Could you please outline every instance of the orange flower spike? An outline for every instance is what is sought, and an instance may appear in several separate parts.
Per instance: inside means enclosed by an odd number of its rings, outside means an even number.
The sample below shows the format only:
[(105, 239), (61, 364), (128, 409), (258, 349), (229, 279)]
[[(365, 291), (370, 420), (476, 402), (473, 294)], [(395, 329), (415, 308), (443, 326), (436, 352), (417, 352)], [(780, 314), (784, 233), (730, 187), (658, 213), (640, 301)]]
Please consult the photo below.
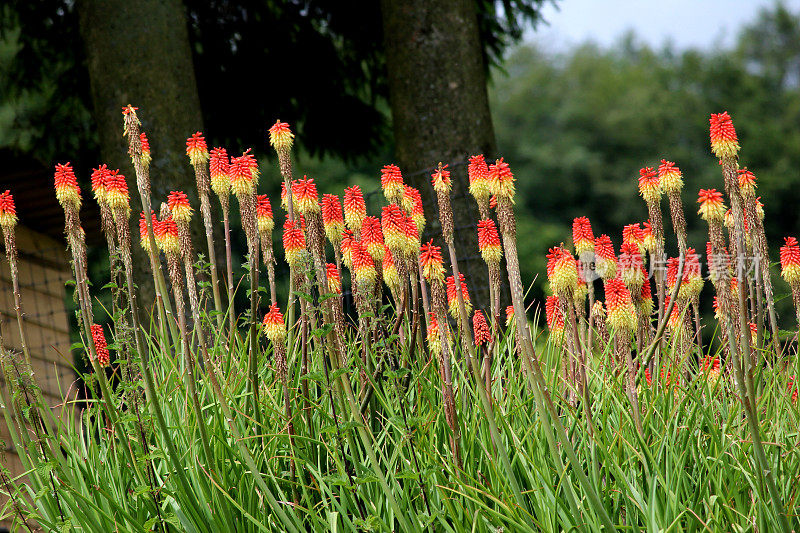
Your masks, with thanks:
[(710, 222), (715, 222), (724, 223), (726, 208), (723, 202), (723, 197), (721, 193), (715, 189), (700, 189), (697, 202), (701, 205), (698, 212), (705, 221)]
[(57, 164), (55, 167), (54, 181), (56, 197), (63, 208), (71, 207), (75, 209), (80, 209), (81, 203), (81, 194), (71, 163)]
[(94, 197), (100, 205), (106, 203), (106, 180), (110, 172), (110, 171), (105, 164), (101, 164), (98, 168), (93, 169), (91, 176), (91, 186)]
[(677, 193), (681, 191), (683, 187), (683, 179), (681, 171), (673, 162), (662, 159), (659, 167), (658, 168), (658, 176), (661, 188), (666, 193)]
[(188, 225), (191, 221), (193, 210), (185, 193), (181, 191), (172, 191), (168, 196), (168, 204), (172, 218), (177, 224)]
[(291, 131), (289, 124), (276, 120), (275, 124), (268, 129), (270, 145), (278, 152), (284, 150), (291, 150), (293, 143), (294, 135)]
[(781, 275), (787, 283), (793, 287), (800, 287), (800, 247), (796, 238), (792, 237), (785, 237), (785, 245), (780, 248)]
[(577, 288), (578, 282), (578, 276), (576, 263), (574, 258), (567, 250), (561, 247), (550, 248), (547, 258), (548, 259), (547, 268), (548, 277), (553, 293), (557, 296), (570, 298)]
[(372, 258), (360, 241), (354, 241), (352, 255), (353, 270), (360, 290), (368, 290), (373, 286), (377, 279), (377, 272)]
[(268, 197), (265, 193), (264, 195), (257, 195), (257, 204), (256, 208), (257, 222), (259, 234), (271, 234), (274, 228), (274, 221), (272, 209)]
[(473, 315), (473, 319), (474, 341), (476, 347), (491, 342), (491, 336), (488, 324), (481, 310), (476, 310)]
[(249, 148), (240, 156), (231, 160), (230, 170), (229, 174), (231, 190), (238, 198), (250, 194), (255, 190), (259, 173), (258, 168), (258, 164)]
[(737, 170), (739, 188), (743, 196), (749, 198), (755, 197), (756, 181), (755, 175), (745, 167)]
[(585, 254), (593, 252), (595, 248), (593, 232), (590, 221), (586, 216), (574, 218), (572, 227), (573, 243), (576, 253), (579, 257)]
[(640, 292), (639, 310), (643, 316), (651, 316), (654, 310), (654, 303), (652, 295), (652, 288), (649, 280), (645, 279)]
[(384, 166), (381, 170), (381, 185), (385, 198), (391, 203), (399, 202), (403, 196), (404, 190), (404, 186), (402, 174), (399, 167), (393, 164), (389, 164)]
[[(450, 314), (453, 318), (458, 318), (459, 314), (459, 308), (455, 281), (453, 276), (449, 276), (446, 280), (448, 309)], [(464, 275), (460, 273), (459, 275), (460, 287), (463, 297), (467, 314), (471, 313), (472, 307), (465, 281)]]
[(7, 229), (11, 229), (15, 227), (18, 221), (16, 213), (15, 204), (13, 197), (9, 190), (7, 190), (0, 195), (0, 227)]
[(641, 253), (645, 253), (644, 240), (644, 233), (639, 223), (634, 224), (630, 224), (623, 227), (622, 236), (623, 234), (623, 244), (630, 243), (636, 245)]
[(393, 289), (399, 289), (401, 283), (398, 271), (392, 254), (390, 250), (387, 246), (384, 246), (384, 254), (382, 260), (383, 278), (386, 285)]
[(445, 169), (449, 166), (446, 164), (442, 167), (441, 163), (438, 168), (431, 174), (431, 179), (434, 190), (439, 193), (449, 194), (452, 188), (452, 183), (450, 177), (450, 171)]
[(510, 305), (506, 307), (506, 326), (510, 326), (509, 325), (513, 326), (515, 324), (514, 319), (515, 321), (514, 309), (513, 305)]
[(490, 219), (485, 219), (478, 222), (478, 246), (482, 257), (487, 264), (499, 264), (503, 254), (500, 238), (494, 221)]
[[(140, 215), (139, 225), (140, 241), (141, 246), (148, 254), (151, 252), (150, 241), (148, 235), (147, 225), (145, 215), (143, 211)], [(153, 215), (151, 211), (151, 218), (153, 226), (154, 232), (158, 224), (158, 221), (154, 214)]]
[(797, 403), (798, 397), (798, 390), (796, 378), (793, 374), (789, 379), (787, 385), (787, 391), (790, 395), (792, 403)]
[(728, 157), (736, 157), (740, 148), (737, 135), (732, 121), (730, 116), (726, 111), (718, 114), (711, 114), (709, 121), (710, 127), (710, 142), (713, 153), (720, 159)]
[(306, 239), (301, 227), (295, 221), (287, 220), (284, 224), (283, 242), (285, 253), (285, 259), (291, 268), (298, 268), (301, 264), (304, 257), (306, 246)]
[(649, 203), (655, 203), (659, 201), (662, 193), (660, 185), (660, 181), (657, 172), (651, 167), (640, 168), (639, 187), (640, 194), (645, 201)]
[(421, 246), (420, 252), (420, 264), (422, 265), (423, 275), (428, 282), (432, 283), (433, 281), (444, 282), (444, 269), (442, 256), (440, 247), (434, 245), (432, 240)]
[(340, 294), (342, 293), (341, 279), (339, 271), (334, 263), (326, 263), (326, 274), (328, 285), (328, 289), (331, 293)]
[(152, 160), (149, 142), (145, 133), (141, 132), (139, 136), (141, 149), (141, 161), (144, 166), (148, 168)]
[(595, 239), (595, 268), (598, 275), (605, 280), (611, 279), (616, 276), (617, 268), (617, 261), (611, 240), (607, 235), (603, 234)]
[(375, 262), (379, 262), (383, 259), (384, 253), (384, 240), (381, 228), (381, 221), (376, 217), (369, 216), (363, 220), (361, 232), (361, 240), (362, 244)]
[(555, 342), (560, 342), (564, 331), (564, 318), (563, 313), (561, 310), (558, 296), (553, 295), (549, 295), (546, 299), (545, 305), (547, 325)]
[(629, 335), (636, 329), (636, 311), (629, 291), (622, 280), (617, 278), (606, 281), (605, 286), (605, 300), (607, 311), (607, 324), (620, 335)]
[(119, 173), (119, 170), (115, 170), (108, 173), (105, 179), (105, 195), (107, 205), (113, 210), (123, 210), (126, 212), (130, 212), (130, 201), (129, 192), (125, 176)]
[(295, 180), (291, 186), (292, 192), (293, 206), (301, 215), (307, 215), (320, 212), (317, 189), (313, 180), (304, 175), (302, 179)]
[(622, 245), (620, 249), (619, 268), (619, 274), (621, 278), (630, 289), (632, 291), (640, 289), (645, 280), (645, 274), (643, 268), (643, 259), (639, 249), (633, 242), (627, 242)]
[(656, 250), (656, 241), (652, 231), (652, 226), (650, 220), (648, 220), (643, 223), (642, 236), (642, 244), (645, 250), (646, 250), (652, 254), (654, 254)]
[(382, 213), (381, 222), (385, 244), (392, 250), (396, 252), (404, 250), (406, 245), (405, 232), (405, 216), (401, 209), (395, 204), (391, 204), (382, 208)]
[(498, 197), (509, 199), (513, 204), (515, 193), (515, 180), (508, 164), (501, 157), (495, 164), (489, 165), (489, 177), (491, 192)]
[(429, 316), (428, 327), (426, 340), (428, 344), (429, 349), (432, 354), (438, 357), (441, 353), (442, 348), (440, 336), (440, 330), (438, 322), (434, 313), (430, 311)]
[(284, 318), (276, 303), (272, 303), (268, 311), (264, 316), (262, 323), (262, 326), (266, 336), (273, 344), (282, 344), (286, 338), (286, 330)]
[[(409, 212), (411, 217), (416, 225), (418, 233), (422, 233), (426, 224), (421, 194), (418, 189), (409, 186), (405, 186), (404, 192), (403, 203), (404, 208)], [(406, 209), (406, 204), (410, 204), (410, 209)]]
[(229, 195), (231, 187), (230, 168), (230, 161), (227, 153), (224, 148), (213, 148), (210, 153), (209, 174), (210, 172), (210, 184), (213, 191), (220, 197), (225, 197)]
[(688, 300), (699, 296), (704, 284), (699, 256), (693, 248), (687, 248), (686, 252), (684, 270), (682, 282), (679, 292), (679, 298)]
[(329, 194), (325, 194), (322, 198), (321, 209), (324, 229), (327, 239), (336, 247), (341, 241), (341, 235), (345, 228), (342, 207), (337, 195)]
[(340, 247), (344, 264), (347, 268), (352, 270), (352, 257), (354, 238), (353, 232), (349, 230), (342, 231)]
[(469, 191), (479, 204), (485, 204), (489, 199), (492, 193), (492, 183), (490, 179), (488, 166), (483, 155), (470, 156), (468, 167), (469, 187)]
[(191, 164), (195, 166), (204, 163), (209, 160), (209, 154), (206, 142), (201, 132), (198, 131), (186, 140), (186, 152), (190, 159)]
[(107, 367), (110, 363), (110, 356), (104, 332), (102, 326), (97, 324), (92, 324), (90, 329), (97, 357), (97, 362), (100, 367)]
[(366, 217), (366, 207), (363, 195), (361, 189), (356, 185), (344, 189), (344, 220), (347, 228), (354, 232), (359, 232), (364, 218)]
[(171, 216), (166, 216), (163, 220), (159, 221), (154, 230), (155, 238), (158, 248), (167, 255), (172, 254), (178, 255), (180, 251), (180, 244), (177, 225)]
[(421, 243), (420, 237), (417, 226), (412, 217), (403, 214), (403, 222), (402, 222), (404, 242), (405, 245), (403, 250), (406, 256), (410, 257), (414, 257), (418, 254)]

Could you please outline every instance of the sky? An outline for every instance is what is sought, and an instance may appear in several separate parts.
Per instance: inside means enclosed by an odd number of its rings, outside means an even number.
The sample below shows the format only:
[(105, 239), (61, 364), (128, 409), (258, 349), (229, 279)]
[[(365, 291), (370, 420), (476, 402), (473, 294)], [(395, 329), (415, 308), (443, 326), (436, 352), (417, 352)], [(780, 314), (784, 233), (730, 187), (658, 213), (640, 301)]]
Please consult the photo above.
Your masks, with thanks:
[[(741, 27), (754, 19), (761, 8), (773, 6), (776, 0), (559, 0), (556, 7), (548, 2), (543, 9), (544, 18), (550, 25), (541, 24), (528, 39), (555, 51), (561, 51), (571, 46), (590, 40), (604, 47), (614, 44), (627, 30), (633, 29), (641, 40), (656, 48), (670, 41), (678, 49), (695, 48), (705, 49), (732, 44), (734, 36)], [(784, 0), (783, 4), (792, 11), (800, 10), (800, 0)]]

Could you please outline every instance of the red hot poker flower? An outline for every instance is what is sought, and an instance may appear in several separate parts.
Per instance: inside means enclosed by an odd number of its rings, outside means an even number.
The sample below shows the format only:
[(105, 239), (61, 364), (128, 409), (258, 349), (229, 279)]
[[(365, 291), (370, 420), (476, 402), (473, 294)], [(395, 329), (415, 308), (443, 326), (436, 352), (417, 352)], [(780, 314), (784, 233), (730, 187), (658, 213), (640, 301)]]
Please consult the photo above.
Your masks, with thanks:
[(606, 281), (605, 286), (605, 300), (607, 311), (607, 322), (610, 327), (615, 330), (621, 335), (630, 335), (634, 330), (636, 326), (636, 312), (632, 300), (630, 292), (622, 280), (617, 278)]
[(514, 177), (508, 164), (501, 158), (488, 167), (489, 171), (489, 179), (492, 193), (499, 198), (505, 198), (513, 202), (515, 192)]
[(611, 238), (604, 234), (595, 239), (595, 266), (597, 274), (602, 278), (606, 280), (616, 277), (617, 264), (617, 260), (614, 252), (613, 245), (610, 239)]
[(186, 152), (190, 159), (191, 165), (198, 165), (208, 161), (209, 155), (206, 142), (201, 132), (198, 131), (186, 140)]
[(341, 235), (345, 228), (344, 223), (342, 208), (338, 195), (329, 194), (325, 194), (322, 198), (321, 210), (322, 214), (324, 229), (326, 236), (331, 243), (335, 246), (341, 241)]
[(650, 167), (640, 168), (639, 187), (640, 194), (647, 203), (654, 203), (658, 202), (661, 196), (661, 189), (658, 175), (654, 169)]
[(107, 347), (107, 344), (102, 326), (97, 324), (92, 324), (90, 328), (97, 358), (98, 365), (101, 367), (107, 367), (110, 363), (110, 358), (109, 351)]
[(271, 234), (274, 228), (274, 221), (272, 209), (267, 194), (262, 195), (257, 195), (257, 209), (256, 207), (257, 222), (259, 234)]
[(360, 241), (354, 241), (352, 255), (353, 271), (360, 290), (367, 290), (374, 285), (377, 279), (377, 272), (372, 258)]
[(491, 184), (489, 176), (489, 169), (483, 155), (481, 154), (469, 157), (468, 173), (469, 181), (469, 191), (478, 203), (485, 203), (491, 195)]
[(401, 209), (395, 204), (391, 204), (382, 208), (381, 222), (384, 238), (387, 246), (396, 253), (404, 250), (406, 246), (405, 231), (405, 216)]
[(347, 228), (354, 232), (360, 231), (363, 220), (366, 216), (366, 207), (363, 195), (361, 189), (356, 185), (344, 189), (344, 220)]
[(119, 170), (115, 170), (108, 173), (105, 179), (105, 195), (108, 206), (113, 210), (120, 210), (129, 211), (130, 207), (130, 202), (129, 193), (125, 176), (119, 173)]
[(333, 293), (337, 294), (341, 294), (342, 292), (340, 274), (335, 264), (331, 263), (326, 263), (326, 274), (328, 285), (328, 290)]
[(355, 240), (354, 237), (353, 232), (349, 230), (342, 231), (340, 247), (344, 264), (347, 268), (352, 269), (352, 258), (353, 244)]
[(444, 281), (444, 272), (443, 261), (440, 247), (434, 245), (432, 240), (421, 246), (420, 260), (423, 270), (423, 275), (428, 282), (432, 282), (436, 280), (440, 283)]
[(578, 280), (577, 266), (574, 258), (567, 250), (562, 247), (555, 247), (550, 249), (548, 255), (547, 271), (548, 277), (553, 293), (559, 297), (563, 296), (569, 298), (577, 288)]
[[(140, 215), (139, 227), (140, 231), (140, 242), (142, 247), (146, 252), (150, 253), (151, 251), (150, 241), (148, 235), (147, 224), (144, 212), (143, 211)], [(158, 221), (154, 213), (153, 214), (151, 210), (151, 220), (155, 237), (155, 230), (158, 225)]]
[(180, 244), (177, 225), (171, 216), (166, 216), (154, 226), (154, 235), (158, 248), (167, 255), (173, 254), (178, 256), (180, 249)]
[(586, 216), (574, 218), (572, 227), (573, 235), (573, 242), (576, 254), (580, 256), (586, 253), (593, 252), (595, 247), (593, 233), (590, 221)]
[(419, 234), (416, 223), (415, 223), (413, 218), (404, 213), (402, 226), (403, 228), (404, 246), (403, 250), (406, 256), (415, 257), (418, 253), (421, 243)]
[(723, 202), (723, 197), (721, 193), (715, 189), (700, 189), (697, 202), (701, 204), (698, 212), (705, 221), (710, 222), (723, 222), (725, 214), (726, 208)]
[[(454, 318), (459, 318), (459, 307), (454, 276), (449, 276), (446, 280), (448, 306), (450, 315)], [(468, 314), (471, 312), (472, 308), (464, 276), (463, 274), (459, 273), (460, 288), (464, 300), (465, 310)]]
[(400, 280), (398, 271), (392, 254), (390, 250), (387, 246), (384, 246), (384, 254), (382, 260), (383, 279), (386, 285), (391, 288), (397, 290), (400, 286)]
[(380, 262), (384, 255), (384, 240), (381, 228), (381, 221), (376, 217), (365, 217), (362, 225), (361, 234), (361, 240), (363, 245), (375, 262)]
[(287, 150), (287, 151), (291, 149), (293, 142), (294, 134), (292, 133), (288, 123), (280, 122), (280, 120), (276, 120), (276, 122), (273, 126), (269, 128), (269, 135), (270, 143), (276, 151)]
[(230, 163), (228, 155), (225, 149), (217, 147), (211, 150), (210, 155), (210, 161), (209, 168), (211, 189), (220, 197), (227, 197), (230, 192)]
[(710, 139), (712, 151), (718, 158), (722, 159), (726, 157), (735, 157), (738, 153), (740, 147), (738, 143), (738, 138), (733, 124), (731, 118), (727, 112), (716, 114), (711, 114), (709, 121), (710, 125)]
[(658, 171), (658, 176), (662, 190), (666, 193), (679, 193), (683, 187), (683, 178), (680, 170), (673, 162), (662, 159)]
[(800, 247), (796, 238), (792, 237), (785, 237), (785, 245), (780, 248), (781, 274), (785, 281), (793, 287), (800, 287)]
[(10, 229), (16, 226), (18, 220), (15, 207), (14, 199), (9, 190), (7, 190), (0, 195), (0, 226), (6, 229)]
[(417, 227), (418, 234), (423, 232), (425, 225), (425, 219), (421, 195), (419, 190), (409, 186), (405, 186), (404, 191), (404, 206), (409, 202), (411, 206), (409, 210), (410, 215)]
[(230, 178), (231, 189), (236, 196), (240, 197), (252, 194), (255, 189), (259, 173), (257, 162), (254, 157), (250, 152), (249, 148), (240, 157), (231, 159), (230, 172), (229, 174)]
[(479, 250), (484, 260), (488, 264), (499, 264), (502, 257), (502, 248), (499, 236), (494, 221), (490, 219), (485, 219), (478, 222), (478, 242)]
[(473, 320), (474, 340), (475, 346), (480, 346), (489, 343), (491, 340), (490, 330), (487, 322), (481, 310), (476, 310), (473, 315)]
[(756, 176), (745, 167), (737, 170), (739, 188), (743, 195), (750, 198), (755, 196), (756, 182)]
[(152, 159), (150, 149), (149, 142), (145, 133), (141, 132), (139, 136), (141, 149), (141, 162), (145, 167), (149, 166)]
[(446, 170), (448, 166), (446, 163), (443, 167), (440, 163), (438, 168), (431, 175), (432, 184), (434, 189), (437, 193), (443, 193), (447, 194), (451, 191), (452, 185), (450, 178), (450, 171)]
[(63, 208), (71, 207), (75, 209), (79, 209), (81, 205), (81, 200), (80, 189), (70, 162), (63, 164), (57, 164), (55, 167), (54, 181), (56, 197)]
[(545, 305), (547, 326), (554, 338), (552, 339), (557, 342), (560, 342), (564, 329), (564, 316), (560, 307), (559, 298), (554, 295), (549, 295), (546, 300)]
[(299, 267), (303, 258), (306, 247), (306, 239), (301, 227), (297, 225), (296, 221), (287, 220), (284, 224), (283, 242), (285, 253), (285, 259), (291, 268), (295, 268)]
[(284, 342), (286, 337), (286, 330), (284, 318), (276, 303), (272, 303), (268, 311), (265, 315), (262, 323), (265, 334), (270, 341), (275, 344), (280, 344)]
[(644, 233), (639, 223), (634, 224), (630, 224), (623, 227), (623, 244), (629, 243), (636, 245), (639, 249), (640, 253), (644, 253)]
[(188, 225), (191, 220), (192, 214), (192, 209), (187, 196), (183, 191), (172, 191), (168, 196), (168, 205), (173, 219), (176, 223)]
[(302, 179), (295, 180), (291, 185), (294, 207), (300, 213), (304, 215), (320, 212), (317, 189), (313, 180), (304, 175)]
[(101, 164), (98, 168), (93, 169), (91, 176), (91, 186), (94, 196), (98, 203), (103, 204), (106, 200), (106, 179), (110, 172), (110, 171), (105, 164)]
[(403, 194), (404, 186), (402, 174), (399, 167), (393, 164), (389, 164), (384, 166), (381, 170), (381, 187), (388, 202), (395, 202), (399, 201)]

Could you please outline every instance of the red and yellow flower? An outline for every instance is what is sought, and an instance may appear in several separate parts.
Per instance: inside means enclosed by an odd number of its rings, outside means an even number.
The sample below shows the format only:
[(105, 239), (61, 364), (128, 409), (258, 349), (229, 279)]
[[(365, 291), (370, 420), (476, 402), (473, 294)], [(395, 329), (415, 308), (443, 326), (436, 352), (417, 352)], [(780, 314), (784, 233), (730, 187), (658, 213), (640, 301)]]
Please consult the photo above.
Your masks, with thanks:
[(578, 273), (575, 258), (564, 248), (559, 246), (550, 249), (547, 258), (547, 272), (548, 278), (552, 292), (557, 296), (562, 297), (571, 297), (578, 285)]
[(644, 270), (644, 265), (642, 256), (638, 247), (632, 242), (622, 243), (620, 250), (619, 263), (619, 276), (629, 289), (633, 292), (638, 292), (641, 288), (646, 278)]
[(191, 220), (193, 210), (185, 193), (181, 191), (172, 191), (168, 196), (168, 204), (173, 220), (179, 225), (184, 224), (188, 225)]
[(285, 259), (291, 268), (298, 268), (303, 261), (306, 249), (306, 241), (304, 233), (301, 226), (298, 221), (287, 220), (284, 224), (283, 242), (285, 253)]
[(198, 131), (186, 140), (186, 152), (190, 159), (191, 164), (195, 166), (202, 164), (209, 160), (209, 154), (206, 142), (202, 133)]
[(654, 255), (656, 251), (656, 240), (653, 234), (651, 221), (649, 219), (643, 223), (642, 236), (642, 244), (645, 250)]
[(110, 171), (105, 164), (101, 164), (98, 168), (93, 169), (91, 176), (91, 186), (94, 197), (99, 204), (103, 205), (106, 201), (106, 179), (110, 172)]
[(210, 184), (213, 191), (220, 197), (226, 197), (230, 192), (231, 185), (230, 170), (230, 162), (226, 149), (217, 147), (211, 150), (210, 155), (209, 171), (210, 175)]
[(556, 343), (560, 343), (563, 339), (564, 327), (564, 316), (560, 306), (559, 297), (554, 295), (548, 295), (545, 304), (547, 326), (550, 331), (552, 340)]
[(399, 289), (401, 283), (397, 267), (390, 249), (386, 246), (384, 246), (384, 254), (382, 260), (383, 279), (386, 285), (392, 289)]
[(353, 244), (355, 240), (352, 230), (347, 229), (342, 232), (341, 239), (340, 248), (342, 253), (342, 257), (344, 264), (348, 269), (352, 269), (352, 260)]
[(342, 290), (340, 273), (336, 265), (332, 263), (326, 263), (326, 275), (328, 286), (328, 290), (333, 293), (337, 294), (341, 294)]
[(404, 191), (404, 210), (407, 202), (411, 205), (411, 208), (407, 210), (417, 226), (417, 230), (420, 235), (423, 231), (425, 226), (425, 218), (420, 190), (409, 186), (405, 186)]
[(705, 221), (710, 222), (717, 222), (724, 223), (726, 208), (723, 202), (723, 197), (721, 193), (715, 189), (700, 189), (697, 202), (701, 205), (698, 212)]
[(12, 195), (9, 190), (7, 190), (0, 195), (0, 227), (7, 229), (11, 229), (16, 226), (18, 219), (16, 214), (15, 203)]
[(114, 211), (121, 210), (127, 213), (130, 211), (130, 201), (129, 192), (125, 176), (119, 173), (119, 170), (115, 170), (108, 173), (105, 179), (105, 196), (107, 205)]
[(284, 318), (276, 303), (272, 303), (268, 311), (264, 316), (262, 324), (265, 334), (270, 341), (275, 344), (280, 344), (284, 342), (286, 338), (286, 330)]
[(405, 215), (399, 207), (395, 204), (391, 204), (382, 208), (382, 213), (381, 222), (385, 243), (395, 254), (406, 249), (405, 225)]
[[(459, 307), (454, 276), (449, 276), (446, 280), (448, 309), (450, 314), (453, 318), (459, 318)], [(460, 273), (459, 275), (460, 289), (463, 297), (466, 313), (468, 314), (472, 311), (472, 307), (465, 281), (464, 275)]]
[(505, 198), (513, 202), (515, 192), (514, 177), (508, 164), (501, 158), (493, 164), (489, 166), (489, 180), (492, 194), (496, 195), (499, 198)]
[(710, 125), (710, 142), (713, 153), (720, 159), (728, 157), (736, 157), (740, 148), (737, 135), (731, 118), (727, 112), (723, 112), (718, 114), (711, 114), (709, 121)]
[(793, 287), (800, 287), (800, 247), (795, 237), (785, 237), (785, 245), (780, 248), (781, 274), (785, 281)]
[(154, 225), (154, 235), (158, 248), (167, 255), (178, 255), (180, 251), (180, 243), (177, 225), (171, 216), (166, 216)]
[(404, 186), (402, 174), (399, 167), (393, 164), (389, 164), (384, 166), (381, 170), (381, 186), (384, 194), (387, 200), (392, 203), (399, 202), (403, 196), (404, 190)]
[(294, 135), (291, 131), (289, 124), (276, 120), (275, 124), (268, 129), (270, 145), (277, 151), (286, 151), (290, 150), (293, 144)]
[(485, 204), (489, 199), (492, 193), (492, 189), (488, 166), (483, 155), (470, 156), (468, 167), (469, 187), (469, 191), (479, 204)]
[(450, 177), (450, 171), (445, 169), (449, 166), (446, 164), (442, 167), (441, 162), (438, 167), (431, 175), (432, 184), (435, 191), (440, 194), (449, 194), (452, 188), (452, 183)]
[(478, 246), (482, 257), (487, 264), (499, 264), (502, 257), (502, 247), (495, 223), (490, 219), (485, 219), (478, 222)]
[(648, 203), (657, 203), (661, 196), (661, 190), (659, 177), (656, 171), (651, 167), (640, 168), (639, 187), (639, 192), (643, 199)]
[(303, 178), (293, 181), (291, 187), (294, 207), (301, 215), (306, 215), (320, 212), (317, 189), (313, 180), (304, 175)]
[(746, 197), (755, 197), (756, 181), (756, 176), (745, 167), (737, 170), (738, 184), (742, 195)]
[(636, 329), (636, 311), (631, 296), (630, 292), (623, 281), (617, 278), (605, 281), (605, 301), (607, 312), (607, 324), (620, 335), (629, 335)]
[[(140, 241), (141, 246), (148, 254), (152, 251), (148, 233), (147, 222), (143, 211), (140, 215), (139, 225)], [(151, 212), (151, 221), (155, 237), (155, 229), (158, 225), (158, 221), (154, 213)]]
[(369, 216), (364, 218), (361, 231), (361, 240), (362, 244), (373, 259), (373, 261), (379, 262), (383, 259), (384, 253), (384, 240), (381, 228), (381, 221), (376, 217)]
[(141, 152), (141, 162), (145, 167), (149, 166), (152, 160), (149, 142), (145, 133), (141, 132), (139, 136)]
[(331, 243), (336, 247), (341, 241), (342, 232), (345, 230), (342, 207), (338, 195), (326, 194), (322, 198), (321, 209), (324, 228), (326, 236)]
[(377, 279), (377, 272), (372, 258), (360, 241), (353, 241), (352, 258), (353, 270), (360, 290), (368, 290), (373, 286)]
[(434, 245), (432, 240), (421, 246), (420, 261), (425, 279), (430, 283), (435, 280), (441, 283), (444, 281), (444, 271), (443, 260), (440, 247)]
[(354, 232), (359, 232), (364, 218), (366, 217), (366, 206), (361, 189), (356, 185), (344, 189), (344, 220), (347, 228)]
[(593, 233), (590, 221), (586, 216), (574, 218), (572, 226), (573, 243), (576, 253), (579, 257), (583, 255), (594, 251), (595, 245)]
[(662, 159), (658, 169), (658, 173), (661, 189), (666, 193), (679, 193), (683, 187), (683, 179), (681, 171), (673, 162)]
[(231, 191), (238, 197), (243, 197), (253, 193), (256, 187), (259, 173), (258, 168), (258, 164), (254, 157), (248, 148), (240, 157), (232, 158), (229, 172)]
[(81, 203), (81, 194), (71, 163), (57, 164), (55, 167), (54, 182), (56, 197), (63, 208), (69, 208), (80, 209)]
[(616, 277), (617, 267), (617, 261), (611, 240), (607, 235), (603, 234), (595, 239), (595, 269), (597, 273), (602, 279), (607, 280)]
[(622, 236), (623, 234), (623, 244), (633, 244), (637, 246), (640, 254), (645, 253), (644, 238), (644, 233), (640, 223), (630, 224), (623, 227)]
[(271, 234), (274, 228), (274, 221), (273, 212), (268, 197), (265, 193), (264, 195), (257, 195), (257, 202), (256, 209), (257, 223), (259, 234)]
[(712, 385), (718, 381), (720, 376), (720, 361), (718, 356), (714, 355), (706, 355), (701, 362), (701, 372), (705, 375), (708, 382)]

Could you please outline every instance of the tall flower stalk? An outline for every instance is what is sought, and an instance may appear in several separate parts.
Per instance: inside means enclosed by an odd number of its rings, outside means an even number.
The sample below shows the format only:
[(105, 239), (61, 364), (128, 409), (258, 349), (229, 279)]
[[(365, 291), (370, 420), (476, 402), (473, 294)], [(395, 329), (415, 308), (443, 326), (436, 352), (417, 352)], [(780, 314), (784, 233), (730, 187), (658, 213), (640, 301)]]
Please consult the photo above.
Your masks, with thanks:
[(223, 226), (226, 254), (228, 317), (230, 335), (232, 336), (236, 326), (236, 317), (234, 301), (235, 291), (233, 275), (232, 256), (230, 232), (230, 193), (231, 189), (230, 172), (230, 161), (225, 148), (213, 148), (210, 153), (209, 172), (210, 176), (210, 187), (218, 197), (223, 215)]
[(30, 354), (24, 326), (24, 312), (22, 306), (18, 275), (18, 253), (16, 245), (15, 230), (18, 220), (14, 200), (8, 189), (0, 195), (0, 225), (2, 229), (7, 259), (9, 263), (13, 292), (15, 313), (19, 330), (21, 348), (22, 348), (26, 364), (30, 366)]

